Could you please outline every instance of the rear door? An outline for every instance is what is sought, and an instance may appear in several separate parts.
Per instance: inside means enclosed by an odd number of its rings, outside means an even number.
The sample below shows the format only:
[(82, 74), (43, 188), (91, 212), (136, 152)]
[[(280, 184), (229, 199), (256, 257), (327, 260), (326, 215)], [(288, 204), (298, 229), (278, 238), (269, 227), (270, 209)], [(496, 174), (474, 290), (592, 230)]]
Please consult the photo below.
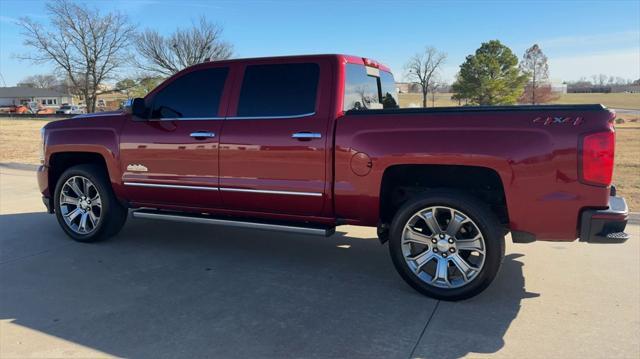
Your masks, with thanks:
[(224, 111), (223, 100), (229, 72), (228, 67), (211, 67), (188, 72), (173, 79), (146, 101), (150, 108), (149, 119), (132, 118), (127, 121), (121, 135), (121, 163), (127, 198), (133, 202), (147, 204), (157, 204), (184, 207), (217, 208), (220, 204), (220, 197), (218, 187), (218, 159), (219, 141)]
[(294, 60), (290, 62), (266, 63), (257, 62), (243, 65), (243, 72), (232, 97), (237, 99), (229, 110), (229, 116), (224, 120), (220, 148), (220, 188), (224, 208), (247, 211), (312, 216), (321, 214), (330, 186), (326, 175), (327, 147), (327, 130), (330, 118), (328, 105), (331, 80), (331, 65), (329, 61), (317, 61), (303, 62)]

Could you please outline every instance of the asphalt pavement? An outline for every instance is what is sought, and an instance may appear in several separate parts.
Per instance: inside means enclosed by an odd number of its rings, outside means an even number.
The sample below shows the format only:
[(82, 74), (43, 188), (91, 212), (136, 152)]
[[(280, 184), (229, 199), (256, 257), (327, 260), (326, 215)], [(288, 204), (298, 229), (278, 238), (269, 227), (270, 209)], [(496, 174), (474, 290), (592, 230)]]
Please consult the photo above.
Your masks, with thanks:
[(470, 300), (453, 303), (434, 300), (416, 293), (399, 278), (390, 261), (387, 245), (380, 245), (372, 228), (341, 226), (333, 237), (325, 238), (211, 226), (130, 219), (121, 233), (110, 241), (94, 244), (75, 243), (65, 236), (52, 215), (44, 213), (33, 172), (0, 167), (0, 357), (94, 358), (101, 357), (166, 358), (186, 357), (258, 358), (404, 358), (413, 357), (436, 358), (640, 358), (640, 227), (636, 224), (627, 227), (633, 238), (623, 245), (598, 245), (542, 242), (508, 245), (502, 269), (494, 283), (482, 294)]

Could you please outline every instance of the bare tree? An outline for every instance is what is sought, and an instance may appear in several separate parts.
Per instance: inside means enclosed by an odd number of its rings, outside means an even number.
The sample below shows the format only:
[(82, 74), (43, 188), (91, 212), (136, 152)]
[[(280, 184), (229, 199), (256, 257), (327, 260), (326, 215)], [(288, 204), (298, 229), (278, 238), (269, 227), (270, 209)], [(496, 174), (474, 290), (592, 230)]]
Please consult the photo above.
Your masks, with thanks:
[(600, 86), (604, 86), (606, 84), (608, 77), (607, 75), (603, 74), (599, 74), (597, 78), (598, 80), (598, 85)]
[(58, 86), (60, 82), (56, 76), (52, 75), (47, 75), (40, 74), (29, 76), (23, 79), (18, 85), (20, 87), (28, 87), (48, 89), (52, 89)]
[(446, 53), (437, 51), (434, 47), (426, 47), (424, 52), (415, 54), (407, 63), (404, 68), (407, 72), (407, 78), (414, 83), (420, 86), (423, 100), (423, 107), (427, 107), (428, 91), (435, 81), (437, 73), (447, 57)]
[(531, 82), (526, 86), (522, 95), (517, 102), (522, 103), (527, 103), (538, 104), (551, 102), (556, 100), (560, 98), (560, 95), (558, 93), (554, 93), (551, 84), (539, 84), (534, 88)]
[(434, 81), (431, 85), (430, 87), (431, 95), (432, 107), (435, 107), (435, 99), (436, 91), (442, 87), (443, 85), (444, 84), (438, 81)]
[(148, 29), (136, 36), (136, 48), (143, 61), (136, 60), (135, 65), (145, 72), (150, 72), (166, 77), (171, 75), (187, 67), (209, 60), (218, 60), (230, 58), (233, 52), (232, 45), (221, 40), (222, 28), (202, 17), (198, 24), (194, 23), (190, 29), (179, 29), (169, 36), (165, 37), (154, 30)]
[(548, 61), (546, 56), (538, 45), (535, 44), (526, 50), (520, 65), (520, 70), (529, 77), (530, 83), (526, 86), (525, 95), (528, 95), (523, 101), (533, 104), (545, 102), (543, 99), (548, 101), (548, 95), (549, 91), (539, 91), (539, 89), (549, 87)]
[(20, 58), (30, 60), (36, 63), (53, 63), (85, 98), (88, 112), (94, 112), (96, 100), (101, 84), (106, 80), (110, 78), (112, 73), (124, 64), (127, 45), (134, 32), (134, 27), (130, 25), (126, 16), (116, 12), (103, 14), (99, 10), (76, 4), (68, 0), (57, 0), (47, 4), (46, 8), (49, 16), (50, 25), (46, 27), (27, 17), (21, 19), (19, 23), (22, 27), (25, 39), (23, 44), (32, 49), (32, 53), (19, 56)]

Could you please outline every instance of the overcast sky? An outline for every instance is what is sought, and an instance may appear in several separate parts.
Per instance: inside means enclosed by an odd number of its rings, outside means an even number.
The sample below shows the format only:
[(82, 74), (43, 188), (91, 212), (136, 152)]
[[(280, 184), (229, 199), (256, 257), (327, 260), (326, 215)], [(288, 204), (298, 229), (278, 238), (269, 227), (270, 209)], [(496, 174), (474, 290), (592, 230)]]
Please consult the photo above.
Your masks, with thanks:
[[(116, 10), (125, 12), (139, 29), (152, 28), (168, 35), (178, 27), (188, 25), (202, 15), (224, 26), (224, 39), (234, 44), (236, 56), (241, 57), (318, 53), (344, 53), (373, 58), (390, 66), (399, 80), (403, 77), (405, 61), (428, 44), (448, 53), (448, 59), (442, 71), (442, 78), (450, 82), (466, 56), (474, 52), (485, 40), (498, 39), (508, 46), (521, 58), (526, 48), (537, 42), (549, 58), (550, 74), (553, 80), (567, 81), (602, 73), (627, 79), (640, 79), (640, 1), (418, 1), (279, 1), (119, 0), (99, 1), (83, 1), (105, 12)], [(52, 72), (53, 66), (33, 65), (15, 58), (16, 54), (23, 53), (21, 29), (14, 22), (23, 15), (46, 24), (45, 0), (0, 0), (0, 72), (7, 86), (12, 86), (28, 75)], [(132, 70), (123, 70), (122, 75), (126, 75)]]

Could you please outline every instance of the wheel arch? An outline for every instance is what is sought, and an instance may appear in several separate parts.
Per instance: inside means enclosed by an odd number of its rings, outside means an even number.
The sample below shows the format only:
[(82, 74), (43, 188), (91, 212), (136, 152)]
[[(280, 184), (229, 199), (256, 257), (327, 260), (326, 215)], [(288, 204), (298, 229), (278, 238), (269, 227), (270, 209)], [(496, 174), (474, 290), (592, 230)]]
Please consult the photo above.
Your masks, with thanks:
[[(439, 164), (398, 164), (387, 167), (382, 176), (379, 197), (379, 216), (382, 226), (391, 222), (392, 218), (400, 207), (416, 194), (423, 193), (430, 190), (450, 189), (468, 194), (489, 205), (498, 218), (501, 224), (508, 226), (509, 220), (505, 189), (502, 179), (498, 171), (490, 167), (463, 165)], [(380, 236), (381, 240), (385, 240), (384, 236)]]
[(61, 175), (68, 169), (74, 166), (85, 164), (94, 164), (100, 166), (108, 175), (109, 171), (106, 160), (102, 154), (98, 152), (76, 151), (65, 151), (63, 152), (56, 152), (51, 154), (48, 159), (49, 175), (49, 188), (54, 189)]
[(48, 180), (49, 188), (53, 190), (60, 175), (68, 168), (75, 165), (93, 163), (102, 167), (108, 176), (116, 197), (121, 198), (121, 171), (119, 163), (119, 143), (116, 130), (112, 128), (84, 128), (80, 127), (64, 128), (51, 128), (47, 125), (45, 135), (45, 164), (49, 171)]

